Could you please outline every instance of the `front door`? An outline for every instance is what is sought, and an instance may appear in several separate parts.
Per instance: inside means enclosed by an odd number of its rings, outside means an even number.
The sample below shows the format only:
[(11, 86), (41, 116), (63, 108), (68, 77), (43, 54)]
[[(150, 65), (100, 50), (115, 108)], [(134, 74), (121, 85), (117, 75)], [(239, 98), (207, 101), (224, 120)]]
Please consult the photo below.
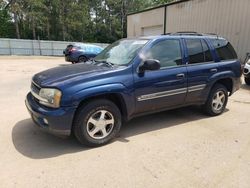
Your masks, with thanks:
[(147, 59), (155, 59), (160, 61), (161, 66), (160, 70), (152, 71), (146, 71), (142, 76), (136, 72), (134, 76), (135, 82), (136, 111), (136, 113), (141, 113), (153, 111), (162, 109), (169, 108), (180, 105), (184, 103), (187, 91), (187, 71), (185, 66), (182, 61), (182, 54), (181, 47), (179, 39), (165, 39), (159, 41), (152, 45), (152, 47), (143, 55)]

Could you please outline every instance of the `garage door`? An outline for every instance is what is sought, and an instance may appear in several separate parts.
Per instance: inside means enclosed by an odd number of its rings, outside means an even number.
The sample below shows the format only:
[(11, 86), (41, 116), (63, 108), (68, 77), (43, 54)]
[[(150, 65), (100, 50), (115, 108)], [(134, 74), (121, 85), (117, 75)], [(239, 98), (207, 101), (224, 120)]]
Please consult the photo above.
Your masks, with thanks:
[(145, 36), (155, 35), (159, 35), (163, 34), (163, 27), (162, 25), (158, 25), (158, 26), (147, 27), (143, 27), (142, 30), (142, 35)]

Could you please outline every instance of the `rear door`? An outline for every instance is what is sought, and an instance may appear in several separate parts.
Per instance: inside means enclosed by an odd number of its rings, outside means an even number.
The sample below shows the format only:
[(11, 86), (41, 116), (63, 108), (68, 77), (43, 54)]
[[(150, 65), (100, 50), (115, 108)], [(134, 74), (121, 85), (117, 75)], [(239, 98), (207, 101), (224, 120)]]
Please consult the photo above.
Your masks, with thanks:
[(215, 62), (208, 44), (204, 39), (196, 38), (187, 38), (189, 39), (185, 39), (186, 45), (186, 49), (188, 54), (187, 63), (186, 61), (187, 66), (188, 82), (188, 91), (186, 101), (188, 103), (194, 103), (201, 102), (205, 100), (207, 95), (208, 95), (208, 88), (209, 80), (213, 75), (217, 73), (218, 69), (218, 63)]
[(182, 58), (181, 41), (178, 39), (165, 39), (156, 42), (146, 53), (146, 59), (156, 59), (160, 61), (161, 66), (161, 70), (151, 71), (147, 71), (142, 75), (138, 74), (136, 71), (134, 77), (135, 81), (136, 108), (136, 113), (141, 113), (151, 111), (177, 106), (183, 104), (186, 96), (187, 88), (187, 74), (186, 67), (187, 66), (183, 65)]

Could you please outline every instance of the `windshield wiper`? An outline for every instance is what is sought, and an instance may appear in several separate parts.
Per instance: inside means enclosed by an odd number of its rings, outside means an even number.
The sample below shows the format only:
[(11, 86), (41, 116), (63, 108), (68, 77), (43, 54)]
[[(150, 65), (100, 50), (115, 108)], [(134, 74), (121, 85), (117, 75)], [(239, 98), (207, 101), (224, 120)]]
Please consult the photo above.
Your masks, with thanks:
[(102, 60), (104, 61), (99, 61), (94, 59), (92, 60), (98, 63), (102, 63), (107, 65), (111, 67), (114, 67), (114, 64), (110, 62), (106, 61)]

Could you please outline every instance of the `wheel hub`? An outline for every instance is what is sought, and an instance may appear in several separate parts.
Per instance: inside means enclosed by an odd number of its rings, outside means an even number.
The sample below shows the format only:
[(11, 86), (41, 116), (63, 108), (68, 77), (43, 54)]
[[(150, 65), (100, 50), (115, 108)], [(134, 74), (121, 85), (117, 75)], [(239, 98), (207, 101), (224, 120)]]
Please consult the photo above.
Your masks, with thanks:
[(223, 108), (225, 101), (225, 95), (223, 91), (219, 91), (217, 92), (216, 92), (213, 98), (212, 102), (212, 106), (215, 111), (219, 111)]
[(94, 138), (95, 139), (102, 139), (106, 137), (112, 132), (114, 125), (114, 118), (112, 114), (106, 110), (99, 110), (92, 114), (88, 120), (87, 125), (87, 131), (90, 137)]

